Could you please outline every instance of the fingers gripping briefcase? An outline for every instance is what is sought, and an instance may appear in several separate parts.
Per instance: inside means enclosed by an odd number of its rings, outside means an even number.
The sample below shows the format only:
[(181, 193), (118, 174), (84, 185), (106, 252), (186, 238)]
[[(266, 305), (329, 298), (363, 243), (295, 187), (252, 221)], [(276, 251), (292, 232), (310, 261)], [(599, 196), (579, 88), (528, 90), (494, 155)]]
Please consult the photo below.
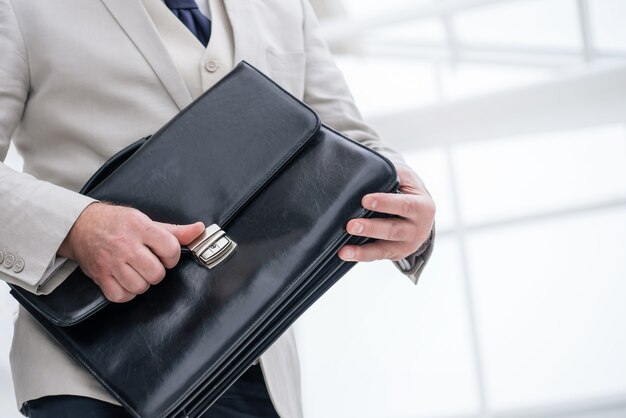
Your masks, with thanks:
[(204, 221), (208, 231), (183, 251), (179, 265), (168, 271), (164, 281), (126, 304), (109, 304), (93, 281), (78, 269), (50, 295), (36, 296), (12, 284), (12, 293), (40, 324), (125, 407), (133, 417), (196, 417), (202, 414), (297, 318), (355, 264), (338, 259), (337, 250), (346, 243), (363, 243), (364, 239), (347, 235), (344, 227), (350, 218), (375, 216), (361, 207), (360, 200), (367, 193), (397, 191), (397, 176), (390, 161), (321, 124), (316, 113), (245, 62), (149, 138), (136, 142), (110, 159), (80, 191), (94, 198), (135, 207), (157, 221), (180, 224)]

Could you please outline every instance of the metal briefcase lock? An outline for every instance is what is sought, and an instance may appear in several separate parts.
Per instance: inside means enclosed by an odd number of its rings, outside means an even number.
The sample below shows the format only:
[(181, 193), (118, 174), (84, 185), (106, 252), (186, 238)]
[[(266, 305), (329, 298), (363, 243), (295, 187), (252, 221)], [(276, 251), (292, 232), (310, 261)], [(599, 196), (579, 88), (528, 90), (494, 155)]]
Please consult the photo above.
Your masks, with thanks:
[(206, 228), (202, 235), (195, 239), (188, 247), (198, 261), (209, 269), (211, 269), (227, 259), (233, 252), (237, 246), (235, 242), (227, 236), (225, 232), (217, 224), (213, 224)]

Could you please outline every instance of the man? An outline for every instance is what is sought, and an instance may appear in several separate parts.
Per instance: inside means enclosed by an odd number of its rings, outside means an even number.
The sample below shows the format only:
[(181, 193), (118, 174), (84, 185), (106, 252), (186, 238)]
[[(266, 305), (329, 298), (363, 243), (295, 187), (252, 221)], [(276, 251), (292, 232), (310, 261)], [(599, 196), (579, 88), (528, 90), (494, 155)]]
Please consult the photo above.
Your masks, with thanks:
[[(236, 63), (245, 59), (315, 109), (326, 123), (358, 141), (387, 155), (397, 166), (403, 194), (376, 194), (363, 197), (364, 208), (400, 216), (393, 219), (351, 220), (347, 225), (348, 233), (379, 239), (373, 244), (342, 247), (338, 256), (351, 262), (390, 259), (415, 282), (430, 254), (435, 206), (418, 176), (363, 123), (346, 85), (318, 31), (318, 24), (308, 0), (200, 0), (197, 5), (191, 0), (59, 0), (52, 2), (29, 0), (0, 0), (0, 157), (4, 157), (12, 140), (25, 161), (22, 174), (0, 164), (0, 278), (39, 294), (50, 293), (79, 265), (111, 301), (123, 303), (159, 283), (180, 258), (180, 249), (203, 231), (202, 224), (177, 226), (156, 223), (134, 209), (101, 203), (76, 193), (93, 172), (114, 153), (136, 139), (152, 133), (232, 69)], [(16, 321), (11, 360), (18, 407), (31, 417), (126, 416), (114, 399), (84, 370), (74, 363), (22, 308)], [(260, 359), (261, 370), (255, 366), (208, 412), (207, 417), (280, 416), (285, 418), (302, 417), (297, 356), (293, 334), (289, 329)]]

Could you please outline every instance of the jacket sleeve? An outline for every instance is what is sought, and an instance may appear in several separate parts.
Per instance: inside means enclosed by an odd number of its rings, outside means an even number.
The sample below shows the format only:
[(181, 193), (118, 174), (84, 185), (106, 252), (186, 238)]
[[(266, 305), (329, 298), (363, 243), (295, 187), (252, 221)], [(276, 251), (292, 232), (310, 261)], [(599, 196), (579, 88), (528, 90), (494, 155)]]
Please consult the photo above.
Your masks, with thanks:
[[(383, 143), (374, 130), (365, 123), (356, 106), (343, 75), (336, 65), (329, 49), (319, 32), (319, 24), (309, 0), (302, 0), (304, 12), (304, 28), (306, 63), (304, 101), (317, 111), (323, 122), (353, 139), (384, 155), (396, 164), (406, 164), (401, 155)], [(416, 283), (432, 253), (435, 232), (434, 225), (429, 238), (418, 251), (405, 259), (394, 263), (399, 269)]]
[[(55, 264), (57, 250), (80, 214), (94, 200), (47, 182), (39, 180), (30, 175), (14, 171), (0, 162), (0, 278), (35, 293), (49, 292), (53, 289), (49, 284), (44, 288), (44, 282), (59, 284), (73, 269), (72, 263), (65, 263), (58, 274), (51, 277), (50, 270)], [(5, 159), (13, 133), (19, 126), (30, 92), (30, 81), (27, 51), (11, 0), (0, 0), (0, 161)]]

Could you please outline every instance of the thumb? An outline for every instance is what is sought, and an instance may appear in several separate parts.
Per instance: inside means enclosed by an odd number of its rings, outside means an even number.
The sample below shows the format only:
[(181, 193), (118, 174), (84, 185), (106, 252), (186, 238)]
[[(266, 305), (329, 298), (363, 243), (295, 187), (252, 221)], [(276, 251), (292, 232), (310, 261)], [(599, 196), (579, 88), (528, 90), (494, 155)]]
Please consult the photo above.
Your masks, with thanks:
[(205, 228), (204, 224), (201, 222), (197, 222), (193, 224), (183, 225), (178, 225), (163, 223), (157, 223), (162, 227), (175, 236), (181, 245), (186, 245), (192, 242), (196, 238), (204, 232)]

